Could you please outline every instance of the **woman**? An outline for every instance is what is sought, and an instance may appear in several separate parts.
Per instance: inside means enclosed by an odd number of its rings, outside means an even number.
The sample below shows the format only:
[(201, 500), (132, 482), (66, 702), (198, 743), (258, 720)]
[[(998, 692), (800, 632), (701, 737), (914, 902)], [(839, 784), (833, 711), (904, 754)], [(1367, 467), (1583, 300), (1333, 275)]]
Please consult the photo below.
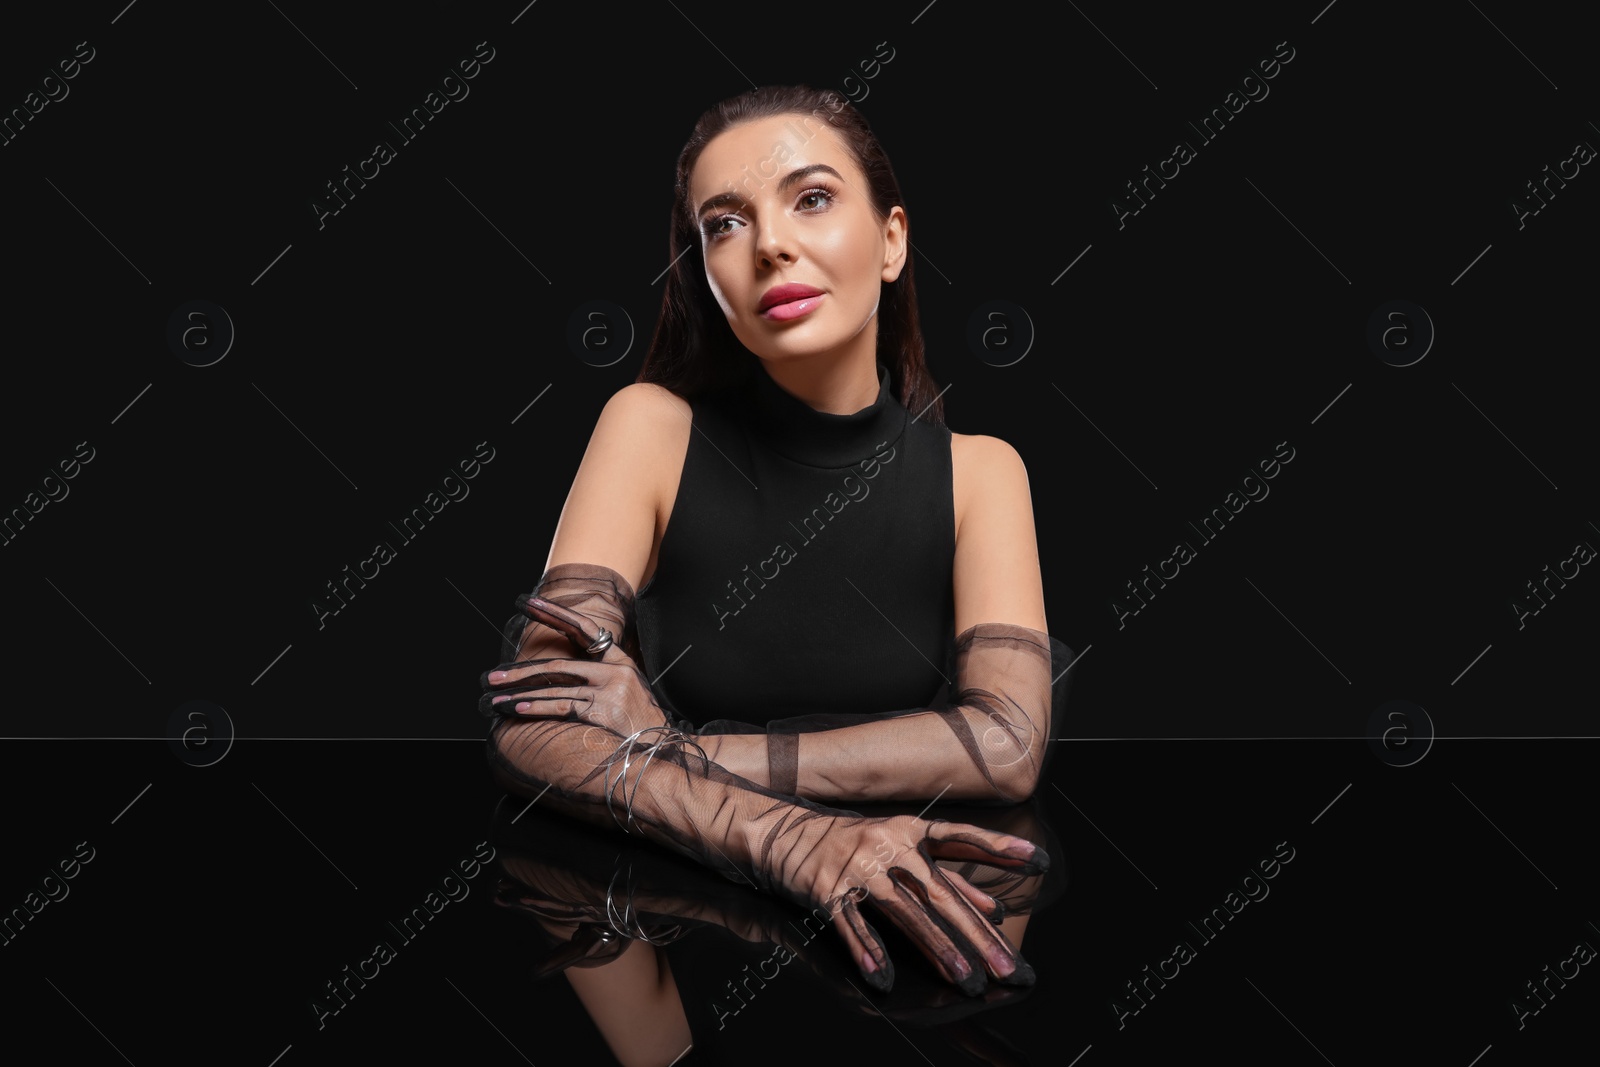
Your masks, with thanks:
[(1012, 803), (1034, 791), (1047, 756), (1068, 650), (1047, 634), (1027, 477), (1015, 450), (993, 438), (950, 435), (923, 358), (910, 265), (908, 221), (889, 162), (862, 117), (838, 94), (798, 88), (758, 90), (724, 102), (703, 115), (678, 161), (668, 284), (653, 344), (639, 380), (606, 403), (570, 491), (537, 594), (522, 598), (508, 635), (507, 663), (484, 677), (484, 709), (495, 715), (490, 762), (504, 787), (594, 821), (616, 822), (756, 885), (844, 918), (837, 926), (868, 983), (888, 989), (893, 968), (857, 904), (871, 899), (963, 990), (981, 992), (986, 976), (1025, 985), (1033, 973), (995, 928), (1002, 906), (935, 861), (979, 860), (1022, 870), (1049, 862), (1030, 842), (966, 825), (907, 816), (871, 820), (818, 802), (958, 798)]

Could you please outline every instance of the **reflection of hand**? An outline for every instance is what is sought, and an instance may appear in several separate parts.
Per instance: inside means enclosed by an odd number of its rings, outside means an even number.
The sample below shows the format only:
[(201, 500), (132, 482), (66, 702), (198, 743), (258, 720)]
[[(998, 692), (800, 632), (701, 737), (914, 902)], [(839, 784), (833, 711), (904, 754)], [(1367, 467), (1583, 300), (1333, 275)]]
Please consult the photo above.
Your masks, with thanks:
[(597, 837), (590, 829), (563, 816), (517, 805), (501, 805), (493, 835), (504, 873), (494, 900), (504, 908), (535, 916), (556, 944), (535, 966), (539, 978), (573, 967), (596, 967), (612, 961), (636, 939), (658, 946), (691, 934), (699, 927), (716, 926), (749, 943), (785, 946), (821, 976), (842, 997), (855, 997), (842, 975), (855, 973), (826, 940), (808, 950), (805, 946), (820, 930), (820, 925), (797, 912), (792, 905), (684, 859), (637, 841), (615, 842)]
[(657, 916), (637, 909), (631, 897), (626, 903), (612, 896), (617, 880), (599, 884), (568, 871), (553, 870), (524, 859), (503, 857), (503, 866), (510, 876), (501, 878), (493, 900), (498, 906), (534, 915), (554, 940), (553, 948), (535, 961), (533, 976), (536, 981), (573, 968), (602, 967), (619, 957), (635, 939), (652, 944), (667, 944), (687, 932), (669, 916)]
[(969, 1062), (987, 1067), (1027, 1067), (1031, 1062), (1023, 1052), (994, 1029), (980, 1024), (975, 1020), (970, 1019), (939, 1027), (940, 1035), (971, 1058)]
[(619, 855), (614, 873), (604, 880), (549, 866), (526, 857), (504, 857), (503, 867), (507, 875), (498, 886), (496, 904), (534, 914), (547, 923), (565, 927), (596, 926), (600, 942), (642, 941), (658, 945), (674, 942), (697, 926), (718, 926), (751, 944), (778, 943), (784, 936), (786, 906), (736, 887), (717, 876), (693, 884), (675, 887), (663, 884), (651, 873), (642, 873)]
[[(495, 898), (502, 907), (536, 916), (555, 942), (534, 964), (536, 977), (543, 978), (571, 968), (598, 968), (618, 958), (635, 939), (659, 946), (693, 934), (698, 926), (717, 926), (749, 944), (776, 946), (765, 966), (803, 973), (829, 990), (843, 1006), (862, 1014), (880, 1014), (913, 1026), (940, 1025), (1026, 997), (1031, 990), (1014, 986), (991, 986), (981, 997), (967, 996), (932, 973), (917, 969), (903, 975), (891, 993), (868, 996), (859, 984), (859, 973), (823, 932), (820, 917), (797, 912), (788, 904), (643, 844), (627, 843), (619, 848), (562, 817), (534, 809), (511, 825), (508, 815), (522, 806), (504, 806), (494, 836), (505, 877)], [(705, 951), (698, 942), (686, 951)]]

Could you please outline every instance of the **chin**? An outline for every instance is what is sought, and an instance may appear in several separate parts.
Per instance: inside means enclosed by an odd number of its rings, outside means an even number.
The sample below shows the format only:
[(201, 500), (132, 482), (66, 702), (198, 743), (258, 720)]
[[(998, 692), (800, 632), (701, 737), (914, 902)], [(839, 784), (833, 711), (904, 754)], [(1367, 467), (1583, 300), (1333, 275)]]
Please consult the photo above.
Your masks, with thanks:
[(776, 360), (801, 358), (839, 351), (850, 344), (860, 331), (848, 332), (827, 329), (826, 324), (808, 322), (774, 330), (763, 330), (745, 346), (765, 358)]
[(793, 344), (789, 345), (768, 346), (763, 350), (750, 349), (763, 359), (775, 363), (783, 363), (814, 358), (836, 350), (836, 346), (829, 346), (810, 344)]
[(808, 357), (828, 350), (830, 346), (818, 342), (814, 337), (802, 336), (800, 331), (794, 330), (775, 336), (768, 332), (747, 339), (739, 338), (745, 348), (762, 359), (773, 361), (784, 361)]

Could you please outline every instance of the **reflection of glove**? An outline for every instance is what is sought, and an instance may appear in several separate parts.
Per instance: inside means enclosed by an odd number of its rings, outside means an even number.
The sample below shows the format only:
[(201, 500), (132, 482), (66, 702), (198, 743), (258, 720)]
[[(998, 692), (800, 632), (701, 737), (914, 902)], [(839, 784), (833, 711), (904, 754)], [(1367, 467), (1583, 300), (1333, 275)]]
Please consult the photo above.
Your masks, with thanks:
[[(492, 839), (504, 872), (495, 901), (503, 907), (537, 916), (558, 941), (553, 951), (535, 963), (535, 977), (542, 978), (571, 966), (590, 967), (610, 962), (634, 939), (663, 946), (706, 926), (720, 927), (748, 943), (799, 945), (792, 906), (637, 839), (598, 840), (589, 828), (556, 813), (525, 809), (512, 820), (508, 813), (525, 807), (514, 799), (497, 813)], [(856, 997), (840, 974), (854, 975), (836, 951), (810, 953), (830, 969), (833, 984), (844, 996)], [(576, 929), (551, 930), (549, 924)]]
[[(792, 968), (798, 963), (849, 1010), (865, 1014), (882, 1014), (903, 1025), (938, 1026), (1023, 999), (1032, 989), (1008, 985), (991, 986), (981, 997), (966, 996), (933, 974), (915, 970), (900, 976), (892, 993), (866, 998), (855, 980), (859, 972), (821, 934), (821, 923), (793, 912), (791, 905), (719, 877), (705, 868), (642, 842), (596, 840), (586, 827), (556, 814), (524, 809), (522, 801), (502, 803), (491, 838), (505, 873), (495, 899), (504, 908), (537, 917), (551, 939), (548, 949), (530, 961), (537, 980), (568, 969), (606, 966), (635, 939), (660, 946), (697, 933), (699, 927), (718, 926), (746, 943), (776, 945), (783, 951), (768, 958)], [(697, 954), (717, 950), (717, 944), (697, 942), (685, 951)]]
[(967, 1062), (985, 1067), (1028, 1067), (1031, 1062), (1023, 1051), (992, 1027), (981, 1025), (974, 1020), (965, 1020), (940, 1028), (940, 1035), (970, 1058)]
[[(859, 911), (864, 899), (897, 924), (949, 981), (974, 994), (985, 988), (985, 970), (1003, 982), (1031, 984), (1034, 973), (990, 922), (997, 905), (959, 875), (940, 869), (934, 859), (980, 860), (1033, 873), (1048, 867), (1048, 855), (1026, 840), (964, 824), (906, 816), (871, 819), (766, 789), (713, 763), (693, 739), (665, 721), (637, 725), (646, 712), (643, 703), (610, 709), (609, 717), (577, 715), (570, 697), (494, 704), (497, 719), (490, 728), (489, 759), (497, 781), (509, 791), (536, 798), (570, 815), (642, 835), (727, 874), (844, 920), (835, 924), (868, 983), (882, 990), (892, 986), (893, 969), (880, 937)], [(616, 632), (607, 643), (601, 628), (585, 616), (547, 601), (542, 595), (519, 600), (519, 607), (566, 637), (571, 645), (613, 659)], [(578, 659), (539, 661), (546, 685), (517, 682), (518, 691), (563, 690), (569, 677), (587, 678), (595, 663)]]
[[(493, 901), (502, 907), (535, 915), (553, 941), (551, 949), (533, 961), (533, 978), (538, 981), (571, 968), (597, 968), (616, 960), (634, 939), (661, 946), (672, 942), (689, 931), (670, 915), (640, 905), (632, 898), (634, 877), (631, 865), (625, 868), (620, 863), (609, 879), (592, 880), (577, 872), (555, 869), (525, 858), (502, 856), (502, 865), (510, 876), (500, 879)], [(572, 927), (570, 934), (561, 928)]]

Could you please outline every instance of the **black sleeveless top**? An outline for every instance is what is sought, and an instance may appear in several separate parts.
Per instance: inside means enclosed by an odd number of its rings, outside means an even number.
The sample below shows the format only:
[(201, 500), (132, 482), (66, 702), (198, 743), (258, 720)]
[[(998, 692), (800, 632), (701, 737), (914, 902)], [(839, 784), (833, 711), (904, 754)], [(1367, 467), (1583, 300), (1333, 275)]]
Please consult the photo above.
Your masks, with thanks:
[(773, 719), (819, 712), (871, 713), (928, 706), (944, 687), (945, 659), (954, 638), (953, 568), (955, 543), (950, 431), (911, 416), (891, 393), (887, 368), (878, 363), (879, 392), (873, 405), (846, 416), (818, 411), (779, 386), (756, 359), (747, 383), (692, 399), (692, 429), (676, 498), (658, 552), (656, 571), (635, 598), (643, 667), (659, 700), (700, 729), (716, 719), (763, 725)]

